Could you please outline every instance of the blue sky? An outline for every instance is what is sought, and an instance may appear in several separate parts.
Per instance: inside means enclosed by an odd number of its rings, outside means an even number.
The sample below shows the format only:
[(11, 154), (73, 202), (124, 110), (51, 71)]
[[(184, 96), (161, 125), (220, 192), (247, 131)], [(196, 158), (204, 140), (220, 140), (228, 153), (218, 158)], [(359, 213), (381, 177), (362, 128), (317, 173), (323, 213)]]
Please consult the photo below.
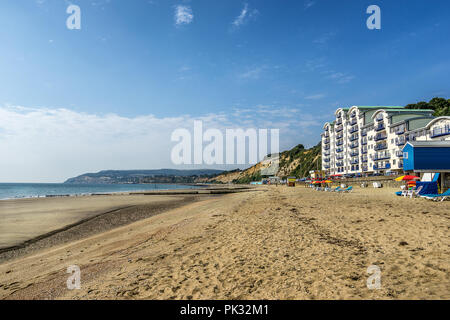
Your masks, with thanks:
[[(22, 149), (11, 145), (15, 133), (35, 124), (36, 140), (43, 139), (39, 125), (53, 116), (55, 123), (62, 123), (58, 117), (82, 117), (119, 122), (123, 125), (150, 116), (157, 122), (206, 117), (225, 120), (232, 124), (280, 127), (281, 149), (300, 143), (310, 146), (317, 144), (323, 123), (332, 119), (333, 112), (338, 106), (361, 105), (404, 105), (436, 96), (450, 97), (449, 18), (450, 2), (444, 1), (337, 1), (315, 0), (277, 1), (193, 0), (189, 1), (141, 0), (128, 1), (118, 0), (65, 1), (59, 0), (2, 0), (0, 4), (0, 106), (8, 115), (8, 124), (0, 123), (0, 132), (9, 132), (9, 148)], [(133, 168), (172, 167), (166, 160), (158, 162), (98, 162), (96, 166), (84, 165), (69, 172), (61, 167), (60, 173), (40, 176), (34, 180), (52, 181), (77, 172), (114, 168)], [(66, 7), (72, 3), (81, 7), (81, 30), (66, 29)], [(376, 3), (381, 9), (381, 30), (368, 30), (366, 26), (366, 7)], [(177, 12), (181, 5), (187, 13), (177, 24)], [(0, 181), (13, 180), (6, 172), (0, 172)], [(16, 150), (14, 158), (27, 158), (23, 150)], [(20, 168), (34, 168), (31, 163), (24, 162)], [(25, 113), (29, 122), (19, 120)]]

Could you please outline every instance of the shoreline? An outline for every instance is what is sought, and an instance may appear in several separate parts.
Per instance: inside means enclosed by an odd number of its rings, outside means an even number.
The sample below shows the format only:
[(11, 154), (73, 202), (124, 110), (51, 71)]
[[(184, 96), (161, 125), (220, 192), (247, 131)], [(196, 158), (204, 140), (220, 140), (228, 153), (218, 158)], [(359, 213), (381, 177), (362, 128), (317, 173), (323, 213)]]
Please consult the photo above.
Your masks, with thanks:
[[(196, 188), (178, 188), (170, 189), (172, 188), (158, 189), (127, 190), (115, 191), (110, 191), (88, 192), (84, 193), (62, 194), (54, 194), (29, 196), (19, 197), (4, 198), (0, 198), (0, 202), (7, 200), (32, 199), (47, 198), (72, 197), (94, 196), (98, 195), (123, 194), (134, 192), (141, 192), (160, 191), (179, 190), (183, 190), (202, 189), (208, 187), (208, 185), (201, 185), (176, 183), (149, 183), (149, 185), (159, 184), (164, 185), (173, 185), (189, 187), (198, 187)], [(132, 184), (102, 184), (106, 186), (117, 185), (125, 186), (123, 185), (134, 185)], [(89, 186), (89, 184), (75, 184), (78, 186)], [(1, 184), (11, 184), (13, 185), (18, 183), (0, 183)], [(40, 183), (43, 185), (49, 185), (49, 183)], [(56, 185), (61, 185), (65, 184), (57, 183), (53, 183)], [(32, 185), (36, 183), (28, 183)], [(72, 184), (67, 184), (65, 185), (69, 186)], [(144, 183), (139, 185), (145, 185)], [(27, 182), (23, 184), (28, 184)], [(95, 185), (98, 186), (98, 184)]]
[[(97, 192), (88, 193), (70, 194), (61, 194), (23, 197), (5, 198), (0, 199), (0, 204), (2, 201), (19, 200), (39, 199), (52, 198), (74, 198), (94, 196), (121, 195), (142, 194), (150, 195), (148, 194), (167, 194), (167, 192), (188, 194), (201, 193), (208, 193), (209, 191), (226, 190), (233, 190), (235, 193), (235, 190), (249, 190), (254, 187), (246, 185), (224, 184), (181, 184), (173, 183), (173, 185), (190, 186), (198, 188), (180, 188), (154, 189), (130, 190), (113, 191)], [(165, 183), (158, 183), (161, 184), (168, 185)], [(202, 192), (195, 192), (200, 191)]]

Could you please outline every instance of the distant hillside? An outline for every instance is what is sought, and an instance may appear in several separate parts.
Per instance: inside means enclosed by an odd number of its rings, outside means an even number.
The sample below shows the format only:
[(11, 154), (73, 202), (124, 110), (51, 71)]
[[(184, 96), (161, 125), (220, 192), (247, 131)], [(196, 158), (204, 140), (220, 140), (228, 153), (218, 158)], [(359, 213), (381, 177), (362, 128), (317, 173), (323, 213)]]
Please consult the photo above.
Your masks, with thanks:
[(212, 178), (223, 172), (223, 170), (206, 169), (190, 170), (162, 169), (156, 170), (106, 170), (95, 173), (88, 173), (66, 180), (65, 183), (72, 184), (103, 184), (132, 183), (193, 183), (200, 179), (205, 180)]
[(444, 116), (450, 116), (450, 99), (438, 98), (437, 97), (432, 99), (428, 102), (419, 102), (415, 104), (409, 104), (404, 108), (411, 109), (431, 109), (435, 111), (433, 115), (437, 117)]
[[(297, 178), (306, 177), (309, 175), (309, 171), (313, 170), (317, 170), (321, 168), (321, 143), (312, 148), (306, 149), (300, 144), (290, 150), (282, 152), (279, 159), (279, 168), (275, 175), (283, 178), (289, 176), (296, 176)], [(245, 170), (236, 170), (225, 172), (215, 177), (210, 179), (210, 182), (225, 183), (248, 183), (252, 181), (261, 181), (261, 170), (269, 167), (273, 165), (272, 161), (266, 159)]]

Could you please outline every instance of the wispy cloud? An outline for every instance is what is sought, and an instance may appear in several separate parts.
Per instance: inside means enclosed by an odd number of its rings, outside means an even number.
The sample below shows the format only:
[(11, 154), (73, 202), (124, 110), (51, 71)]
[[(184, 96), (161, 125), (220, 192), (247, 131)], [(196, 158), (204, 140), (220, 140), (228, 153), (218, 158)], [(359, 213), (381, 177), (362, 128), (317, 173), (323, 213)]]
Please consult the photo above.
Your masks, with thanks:
[(313, 43), (324, 45), (325, 44), (337, 34), (334, 32), (328, 32), (313, 40)]
[(178, 75), (177, 79), (180, 80), (182, 80), (191, 79), (192, 77), (191, 73), (192, 69), (191, 67), (187, 65), (182, 65), (178, 70)]
[(308, 9), (314, 5), (315, 5), (316, 1), (308, 0), (306, 2), (305, 0), (304, 6), (305, 10)]
[(355, 76), (345, 73), (340, 72), (336, 72), (330, 71), (332, 72), (326, 72), (329, 73), (328, 76), (326, 76), (327, 79), (331, 79), (336, 81), (341, 84), (347, 83), (354, 79), (355, 77)]
[(243, 8), (240, 13), (234, 20), (231, 24), (236, 28), (238, 28), (246, 23), (253, 18), (255, 18), (259, 13), (260, 12), (256, 9), (249, 9), (248, 3), (245, 3)]
[(318, 100), (323, 98), (327, 95), (323, 93), (319, 93), (321, 94), (310, 95), (305, 97), (305, 99), (310, 100)]
[(178, 5), (176, 6), (175, 7), (175, 13), (174, 17), (176, 26), (177, 25), (182, 25), (189, 24), (193, 21), (194, 17), (192, 10), (189, 6), (183, 5)]
[(325, 77), (325, 79), (332, 80), (340, 84), (344, 84), (349, 82), (356, 78), (355, 76), (349, 73), (342, 72), (333, 70), (328, 61), (324, 58), (317, 58), (310, 60), (306, 61), (305, 66), (305, 71), (310, 72), (318, 73)]
[(263, 70), (264, 70), (264, 67), (256, 67), (249, 69), (239, 74), (238, 77), (242, 79), (259, 79)]

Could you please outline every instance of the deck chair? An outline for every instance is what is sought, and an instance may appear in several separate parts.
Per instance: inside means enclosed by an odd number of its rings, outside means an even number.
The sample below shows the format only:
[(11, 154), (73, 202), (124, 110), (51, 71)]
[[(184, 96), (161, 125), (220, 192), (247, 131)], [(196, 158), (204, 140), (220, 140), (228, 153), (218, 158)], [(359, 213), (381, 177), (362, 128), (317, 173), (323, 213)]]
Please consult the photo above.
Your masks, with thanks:
[(351, 186), (347, 187), (349, 188), (343, 189), (342, 189), (336, 192), (344, 193), (347, 193), (352, 191), (353, 187)]
[(439, 201), (444, 201), (448, 196), (450, 199), (450, 187), (447, 191), (441, 194), (427, 194), (420, 196), (422, 197), (430, 200)]
[(348, 188), (342, 191), (342, 192), (347, 193), (348, 193), (352, 192), (353, 188), (354, 187), (350, 186)]
[(408, 191), (408, 196), (411, 198), (415, 197), (419, 197), (419, 195), (421, 191), (423, 188), (423, 186), (419, 186), (416, 190), (412, 189), (414, 190), (408, 190), (409, 192)]

